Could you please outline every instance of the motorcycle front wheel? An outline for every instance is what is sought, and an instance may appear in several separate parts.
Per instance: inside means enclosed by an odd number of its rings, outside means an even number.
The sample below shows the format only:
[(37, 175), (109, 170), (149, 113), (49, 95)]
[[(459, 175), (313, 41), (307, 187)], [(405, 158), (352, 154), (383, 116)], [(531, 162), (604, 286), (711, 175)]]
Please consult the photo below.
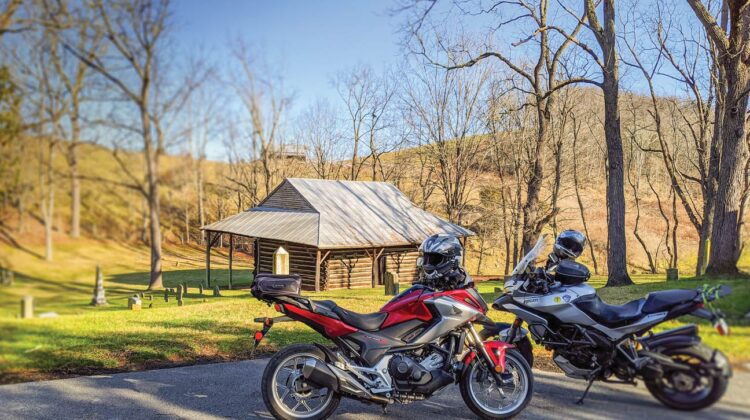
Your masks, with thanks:
[(462, 376), (459, 386), (462, 397), (467, 406), (479, 417), (485, 419), (501, 419), (510, 418), (521, 412), (530, 401), (533, 393), (533, 378), (531, 368), (521, 353), (515, 349), (510, 349), (506, 354), (506, 371), (502, 374), (503, 380), (503, 385), (498, 387), (493, 375), (488, 371), (486, 364), (476, 358), (472, 362), (466, 369)]
[(292, 420), (315, 420), (328, 418), (336, 409), (340, 400), (340, 395), (327, 388), (322, 388), (305, 380), (302, 374), (302, 370), (307, 360), (315, 359), (321, 362), (325, 362), (325, 355), (317, 346), (304, 344), (305, 345), (292, 345), (281, 350), (270, 359), (263, 373), (261, 387), (264, 403), (271, 414), (277, 419)]
[(718, 401), (724, 394), (728, 385), (728, 377), (715, 369), (711, 370), (701, 367), (712, 363), (714, 350), (701, 344), (693, 346), (663, 350), (661, 353), (676, 362), (690, 367), (690, 369), (665, 371), (662, 378), (644, 381), (650, 393), (664, 405), (673, 409), (687, 411), (699, 410), (710, 406)]

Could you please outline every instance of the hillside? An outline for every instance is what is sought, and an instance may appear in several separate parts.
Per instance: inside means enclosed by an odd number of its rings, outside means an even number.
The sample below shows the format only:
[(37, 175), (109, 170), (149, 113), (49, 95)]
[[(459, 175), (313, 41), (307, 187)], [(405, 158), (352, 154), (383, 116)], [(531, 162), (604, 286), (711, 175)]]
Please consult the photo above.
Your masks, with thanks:
[[(142, 248), (146, 235), (145, 202), (137, 192), (127, 186), (129, 179), (109, 150), (101, 146), (83, 145), (80, 150), (80, 170), (82, 174), (82, 235), (90, 239)], [(161, 160), (161, 174), (162, 227), (167, 250), (197, 245), (200, 238), (195, 171), (196, 163), (190, 156), (166, 155)], [(20, 218), (18, 208), (5, 201), (0, 216), (5, 230), (22, 246), (35, 246), (44, 242), (39, 203), (40, 197), (38, 182), (39, 167), (36, 159), (31, 159), (21, 167), (21, 178), (26, 189), (23, 195), (24, 215)], [(224, 162), (208, 161), (203, 163), (205, 221), (209, 223), (251, 206), (247, 199), (242, 200), (231, 164)], [(604, 183), (594, 176), (591, 182), (582, 183), (580, 190), (589, 230), (601, 272), (605, 271), (606, 249), (606, 215)], [(490, 276), (503, 274), (506, 251), (498, 231), (470, 239), (467, 266), (472, 273)], [(660, 272), (666, 267), (665, 223), (653, 193), (640, 197), (639, 234), (656, 259)], [(57, 153), (54, 163), (55, 213), (53, 234), (55, 247), (62, 250), (77, 246), (67, 235), (70, 212), (69, 183), (64, 153)], [(681, 271), (690, 275), (695, 259), (697, 236), (682, 208), (678, 205), (678, 252)], [(629, 263), (634, 274), (648, 271), (647, 259), (641, 245), (634, 236), (635, 210), (630, 191), (625, 191), (628, 203), (627, 226)], [(575, 195), (569, 185), (563, 186), (559, 200), (560, 211), (554, 220), (559, 229), (583, 229)], [(479, 207), (489, 205), (482, 202), (482, 193), (498, 184), (498, 179), (490, 166), (479, 168), (477, 180), (471, 189), (469, 202), (474, 210), (463, 223), (470, 227)], [(416, 165), (405, 165), (406, 169), (393, 181), (416, 201)], [(287, 176), (311, 177), (315, 175), (310, 167), (295, 163), (280, 165), (272, 185)], [(383, 165), (396, 165), (404, 161), (414, 161), (417, 151), (408, 148), (382, 156)], [(121, 159), (134, 174), (141, 173), (142, 161), (139, 154), (121, 154)], [(444, 216), (441, 194), (436, 190), (424, 205), (429, 210)], [(34, 156), (40, 145), (31, 141), (27, 155)], [(15, 265), (4, 252), (0, 264), (6, 266)], [(583, 261), (593, 267), (588, 249), (584, 254)], [(670, 203), (665, 202), (666, 193), (661, 195), (662, 205), (668, 213)], [(479, 271), (479, 248), (483, 248), (482, 265)], [(260, 199), (265, 194), (258, 188)]]

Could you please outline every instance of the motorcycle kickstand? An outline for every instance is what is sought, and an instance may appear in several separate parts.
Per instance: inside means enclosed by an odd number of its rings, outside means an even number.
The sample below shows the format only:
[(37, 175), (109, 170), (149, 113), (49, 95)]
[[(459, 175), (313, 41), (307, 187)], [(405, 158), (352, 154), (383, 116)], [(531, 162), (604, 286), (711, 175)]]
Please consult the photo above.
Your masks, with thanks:
[(600, 369), (596, 369), (589, 375), (588, 382), (587, 386), (583, 394), (580, 398), (580, 399), (576, 401), (576, 405), (583, 405), (586, 397)]

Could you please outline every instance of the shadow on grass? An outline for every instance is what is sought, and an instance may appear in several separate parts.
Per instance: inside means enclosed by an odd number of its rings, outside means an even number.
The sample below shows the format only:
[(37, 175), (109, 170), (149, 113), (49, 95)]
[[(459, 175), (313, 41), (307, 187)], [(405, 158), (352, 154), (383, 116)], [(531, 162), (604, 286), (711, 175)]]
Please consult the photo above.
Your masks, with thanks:
[[(181, 284), (187, 284), (187, 286), (196, 288), (202, 283), (206, 281), (204, 269), (189, 269), (185, 270), (175, 270), (163, 272), (163, 282), (165, 287), (170, 288), (174, 288)], [(126, 285), (139, 286), (147, 287), (150, 277), (150, 272), (138, 272), (118, 274), (109, 277), (108, 282)], [(233, 269), (233, 288), (245, 288), (251, 286), (253, 277), (251, 269)], [(219, 285), (223, 290), (229, 286), (229, 269), (211, 269), (211, 286)]]

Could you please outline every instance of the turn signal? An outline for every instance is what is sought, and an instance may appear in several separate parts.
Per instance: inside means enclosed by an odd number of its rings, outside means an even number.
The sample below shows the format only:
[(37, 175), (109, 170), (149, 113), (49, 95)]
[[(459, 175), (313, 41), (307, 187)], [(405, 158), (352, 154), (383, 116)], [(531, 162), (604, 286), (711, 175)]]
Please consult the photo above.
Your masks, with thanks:
[(728, 325), (724, 319), (720, 318), (714, 323), (714, 327), (718, 333), (722, 336), (728, 336), (730, 333), (730, 329)]
[(495, 372), (497, 373), (501, 373), (503, 372), (503, 368), (499, 365), (496, 365), (494, 368)]

